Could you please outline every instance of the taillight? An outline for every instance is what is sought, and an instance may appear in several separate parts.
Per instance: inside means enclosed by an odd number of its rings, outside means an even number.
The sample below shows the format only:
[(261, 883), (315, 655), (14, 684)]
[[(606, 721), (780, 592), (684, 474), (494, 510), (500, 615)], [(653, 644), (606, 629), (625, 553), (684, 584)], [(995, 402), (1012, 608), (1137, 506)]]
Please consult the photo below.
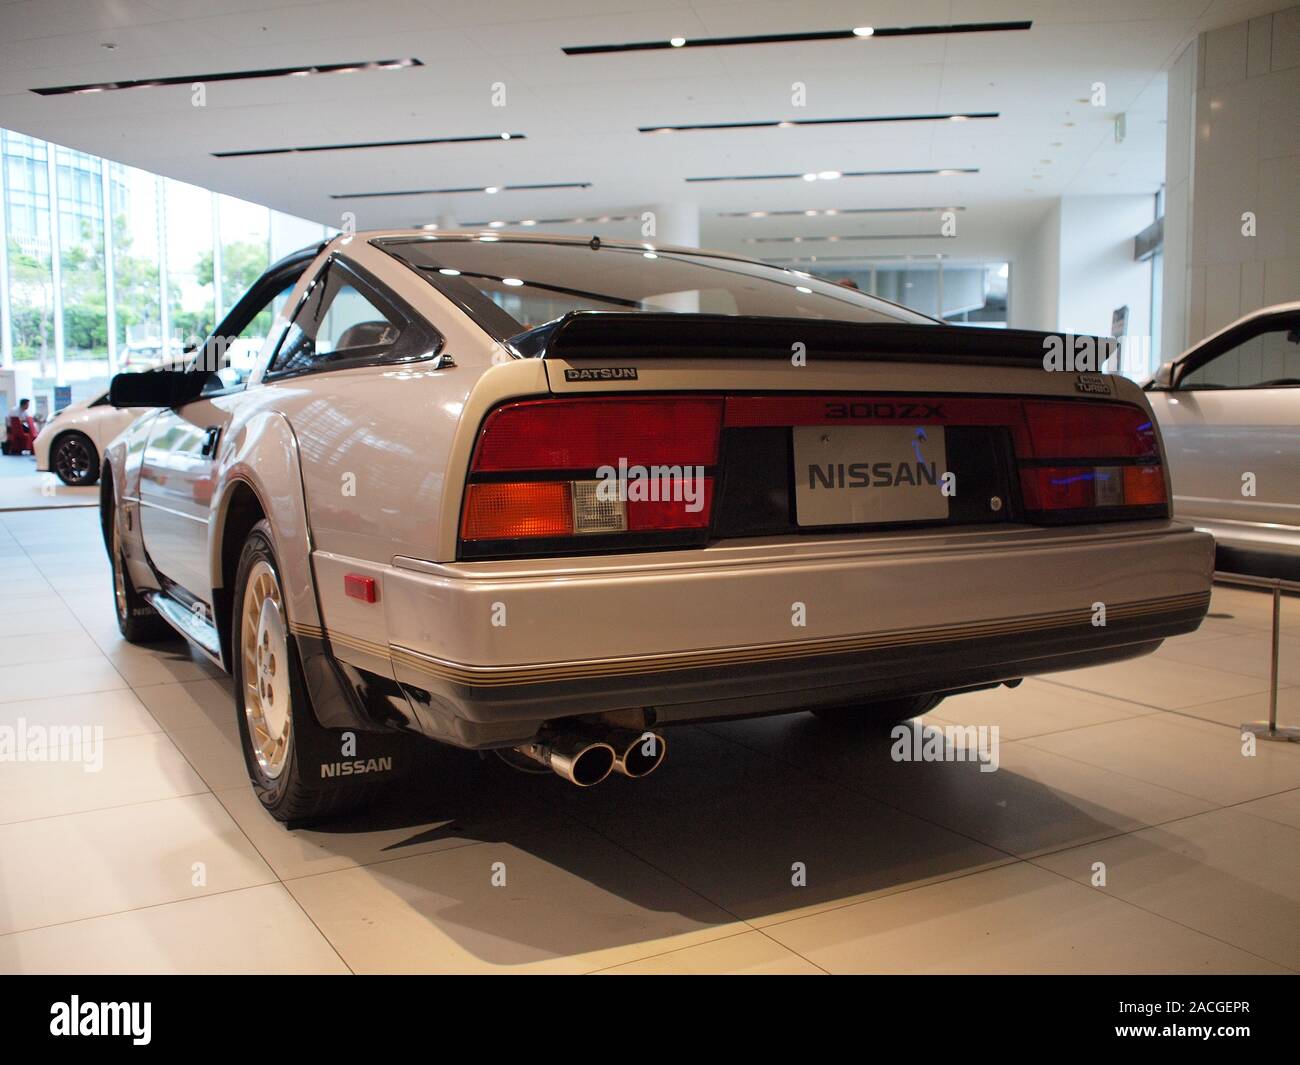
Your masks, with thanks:
[(1125, 405), (1085, 402), (1029, 401), (1024, 404), (1028, 448), (1023, 457), (1041, 459), (1085, 457), (1138, 458), (1158, 458), (1158, 446), (1151, 418), (1140, 408)]
[(565, 551), (679, 545), (703, 541), (710, 524), (723, 409), (721, 397), (695, 396), (615, 397), (526, 401), (499, 406), (484, 422), (471, 464), (460, 528), (463, 555), (470, 558), (511, 552), (513, 542), (527, 540), (531, 550)]
[(1167, 514), (1165, 482), (1155, 430), (1150, 417), (1139, 407), (1111, 403), (1026, 400), (1024, 404), (1024, 424), (1013, 433), (1024, 506), (1031, 518), (1066, 512), (1092, 512), (1097, 516), (1138, 516), (1154, 513)]

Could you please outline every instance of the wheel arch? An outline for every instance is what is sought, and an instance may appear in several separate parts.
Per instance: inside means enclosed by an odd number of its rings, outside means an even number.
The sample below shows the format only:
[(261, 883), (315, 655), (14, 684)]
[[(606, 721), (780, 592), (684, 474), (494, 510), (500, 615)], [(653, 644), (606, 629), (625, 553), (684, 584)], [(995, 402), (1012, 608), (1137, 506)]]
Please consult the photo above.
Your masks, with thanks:
[(263, 517), (271, 523), (292, 630), (319, 633), (321, 625), (310, 559), (312, 544), (297, 441), (287, 418), (275, 411), (260, 411), (242, 425), (232, 426), (232, 440), (220, 463), (217, 493), (213, 501), (209, 553), (214, 615), (228, 662), (230, 647), (230, 612), (233, 600), (232, 587), (240, 554), (249, 530)]

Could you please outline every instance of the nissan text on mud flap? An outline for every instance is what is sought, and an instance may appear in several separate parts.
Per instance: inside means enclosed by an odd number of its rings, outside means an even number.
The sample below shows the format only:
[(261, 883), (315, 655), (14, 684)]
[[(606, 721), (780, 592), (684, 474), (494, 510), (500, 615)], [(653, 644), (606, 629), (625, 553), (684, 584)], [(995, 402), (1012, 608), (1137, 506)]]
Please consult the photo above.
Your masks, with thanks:
[[(111, 402), (148, 411), (104, 451), (100, 505), (120, 628), (134, 642), (182, 635), (233, 675), (236, 714), (252, 788), (270, 813), (285, 820), (341, 814), (419, 764), (417, 745), (432, 742), (485, 751), (588, 787), (614, 772), (642, 779), (663, 762), (673, 726), (690, 721), (810, 710), (826, 721), (882, 727), (918, 716), (948, 694), (1139, 656), (1198, 626), (1209, 604), (1212, 539), (1171, 519), (1165, 453), (1143, 392), (1120, 376), (1081, 392), (1076, 375), (1043, 368), (1044, 333), (953, 326), (819, 279), (720, 253), (549, 236), (398, 231), (352, 235), (286, 258), (249, 289), (186, 370), (117, 376)], [(250, 373), (225, 373), (220, 354), (264, 308), (275, 318)]]

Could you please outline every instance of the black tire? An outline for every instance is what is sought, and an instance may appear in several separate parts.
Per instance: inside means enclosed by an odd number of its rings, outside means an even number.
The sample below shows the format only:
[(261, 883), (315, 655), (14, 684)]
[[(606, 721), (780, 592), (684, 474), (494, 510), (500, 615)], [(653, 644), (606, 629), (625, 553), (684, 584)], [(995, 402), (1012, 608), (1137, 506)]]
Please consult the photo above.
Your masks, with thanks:
[(134, 644), (151, 644), (178, 638), (178, 634), (136, 590), (125, 562), (119, 526), (119, 519), (110, 494), (107, 498), (107, 520), (110, 537), (108, 547), (113, 580), (115, 613), (118, 626), (123, 638)]
[(49, 466), (64, 484), (71, 486), (87, 486), (95, 484), (99, 477), (99, 456), (94, 443), (82, 432), (71, 430), (59, 435), (52, 443), (49, 454)]
[[(266, 810), (277, 820), (288, 822), (310, 821), (340, 815), (368, 804), (381, 789), (373, 783), (321, 781), (319, 750), (330, 742), (330, 734), (315, 721), (295, 639), (290, 635), (270, 523), (264, 519), (251, 528), (241, 553), (233, 593), (230, 639), (236, 711), (243, 752), (253, 790)], [(272, 610), (282, 628), (270, 641), (283, 655), (278, 664), (274, 654), (258, 658), (257, 635), (250, 646), (244, 616), (249, 595), (265, 592), (268, 570), (274, 581), (276, 597)], [(288, 695), (288, 734), (269, 727), (275, 703), (258, 693), (263, 684), (276, 686), (272, 694)], [(246, 660), (246, 649), (259, 675), (249, 678)], [(317, 756), (303, 753), (307, 747), (316, 750)], [(265, 594), (262, 602), (275, 597)], [(260, 742), (254, 743), (255, 728)]]
[(910, 720), (930, 711), (943, 700), (944, 695), (932, 693), (856, 705), (815, 708), (811, 712), (824, 722), (835, 727), (865, 731), (879, 730)]

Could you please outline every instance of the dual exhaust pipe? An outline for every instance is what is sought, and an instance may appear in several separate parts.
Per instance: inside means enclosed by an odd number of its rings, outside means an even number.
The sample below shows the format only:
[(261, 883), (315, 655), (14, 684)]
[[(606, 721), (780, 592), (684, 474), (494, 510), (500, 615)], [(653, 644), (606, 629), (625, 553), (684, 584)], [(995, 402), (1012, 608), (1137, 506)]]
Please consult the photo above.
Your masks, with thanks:
[(615, 771), (631, 779), (646, 777), (660, 766), (666, 753), (665, 741), (659, 733), (609, 726), (587, 725), (544, 732), (536, 741), (514, 748), (522, 755), (554, 772), (569, 782), (582, 787), (595, 786)]

